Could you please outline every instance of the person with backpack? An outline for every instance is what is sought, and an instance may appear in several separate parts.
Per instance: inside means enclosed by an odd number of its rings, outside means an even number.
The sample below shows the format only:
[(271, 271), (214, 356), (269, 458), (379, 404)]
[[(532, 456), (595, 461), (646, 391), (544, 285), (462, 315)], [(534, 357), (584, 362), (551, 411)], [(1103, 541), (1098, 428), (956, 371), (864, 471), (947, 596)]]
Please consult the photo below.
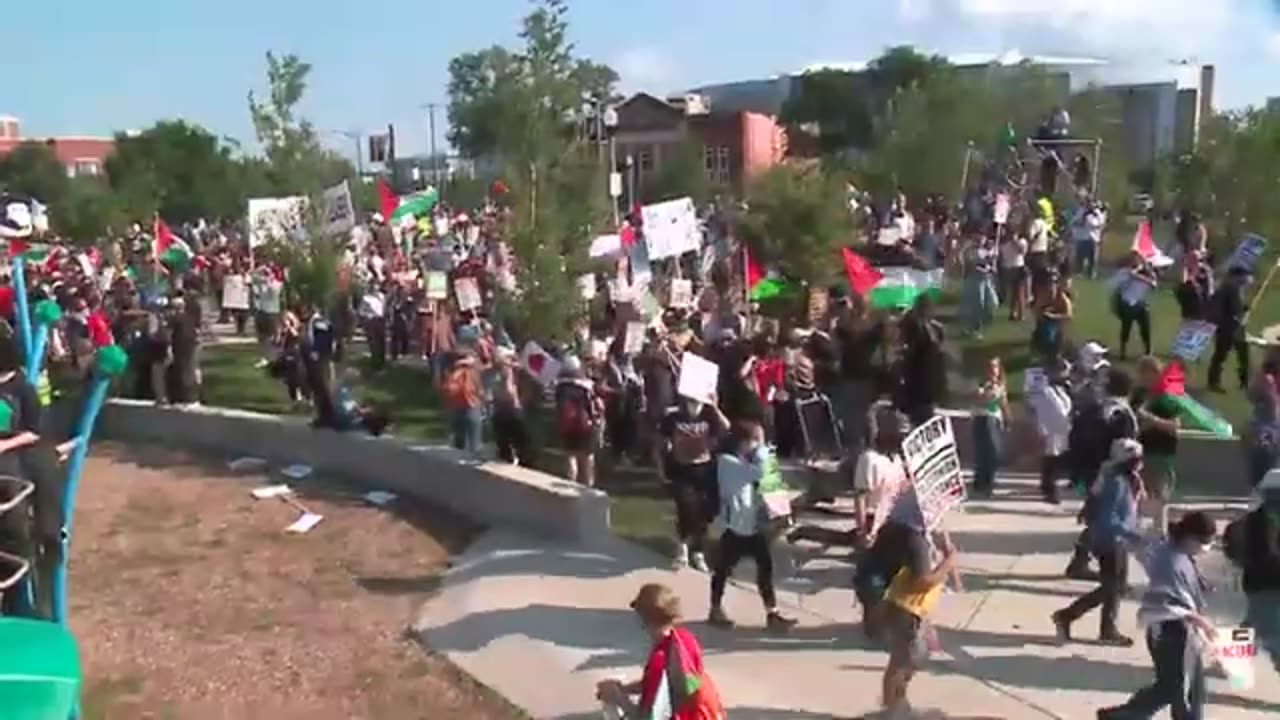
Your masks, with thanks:
[(594, 487), (594, 457), (603, 409), (593, 382), (586, 377), (581, 361), (577, 356), (569, 355), (562, 362), (561, 373), (556, 383), (554, 393), (555, 401), (556, 433), (561, 447), (567, 455), (567, 475), (569, 479), (587, 487)]
[(1259, 647), (1268, 654), (1275, 669), (1280, 673), (1280, 468), (1268, 472), (1256, 487), (1260, 502), (1256, 508), (1231, 523), (1224, 533), (1224, 548), (1226, 556), (1242, 571), (1242, 588), (1245, 595), (1247, 606), (1244, 624), (1255, 630)]
[(469, 348), (463, 348), (445, 372), (440, 388), (442, 398), (451, 415), (450, 427), (453, 447), (476, 456), (479, 452), (482, 441), (482, 422), (483, 388), (477, 361)]

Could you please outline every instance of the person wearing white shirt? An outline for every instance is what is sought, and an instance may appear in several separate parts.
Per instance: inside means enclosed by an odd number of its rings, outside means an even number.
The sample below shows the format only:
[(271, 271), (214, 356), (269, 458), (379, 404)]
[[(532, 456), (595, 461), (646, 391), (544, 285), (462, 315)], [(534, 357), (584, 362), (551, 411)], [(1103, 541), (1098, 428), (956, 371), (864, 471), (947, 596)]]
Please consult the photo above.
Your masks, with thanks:
[(1004, 280), (1002, 288), (1003, 295), (1008, 301), (1011, 321), (1021, 321), (1026, 307), (1028, 291), (1028, 277), (1026, 265), (1026, 259), (1029, 245), (1026, 237), (1016, 235), (1010, 237), (1003, 242), (1000, 249), (1000, 264)]
[(889, 511), (898, 495), (909, 486), (906, 467), (901, 452), (901, 440), (911, 428), (907, 416), (887, 407), (876, 414), (873, 443), (858, 456), (853, 478), (855, 513), (858, 524), (858, 544), (863, 547), (871, 547), (876, 535), (887, 519)]
[(386, 295), (380, 285), (375, 284), (362, 296), (358, 312), (365, 330), (366, 338), (369, 346), (373, 369), (378, 370), (385, 366), (387, 346)]
[(1098, 253), (1107, 219), (1105, 209), (1095, 201), (1088, 201), (1078, 209), (1071, 226), (1075, 249), (1076, 272), (1087, 276), (1092, 279), (1096, 277)]
[(1048, 379), (1043, 386), (1029, 394), (1028, 404), (1042, 442), (1042, 453), (1040, 487), (1045, 503), (1060, 504), (1057, 482), (1059, 477), (1067, 475), (1069, 471), (1068, 455), (1072, 408), (1072, 398), (1066, 382), (1071, 372), (1066, 360), (1058, 359), (1053, 367), (1047, 371)]

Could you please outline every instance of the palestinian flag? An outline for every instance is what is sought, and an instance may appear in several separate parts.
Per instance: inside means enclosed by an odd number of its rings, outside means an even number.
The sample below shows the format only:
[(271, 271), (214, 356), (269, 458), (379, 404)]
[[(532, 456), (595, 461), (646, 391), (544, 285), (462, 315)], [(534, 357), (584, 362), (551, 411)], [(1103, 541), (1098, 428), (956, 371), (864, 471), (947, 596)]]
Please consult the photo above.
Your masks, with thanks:
[(1169, 362), (1152, 390), (1153, 403), (1165, 402), (1170, 404), (1177, 410), (1178, 416), (1191, 428), (1210, 433), (1221, 438), (1228, 439), (1234, 437), (1233, 426), (1220, 415), (1188, 395), (1185, 388), (1185, 375), (1181, 361), (1175, 359)]
[(842, 250), (842, 259), (851, 290), (860, 296), (865, 297), (883, 280), (884, 276), (863, 257), (845, 246)]
[(418, 218), (428, 216), (439, 200), (438, 190), (429, 187), (426, 191), (409, 196), (399, 198), (398, 204), (387, 219), (388, 224), (397, 225), (406, 217), (411, 216)]
[(865, 295), (871, 308), (897, 310), (912, 307), (920, 296), (928, 294), (936, 300), (944, 284), (944, 275), (942, 270), (919, 270), (911, 267), (891, 267), (871, 268), (881, 276)]
[(744, 248), (744, 276), (748, 299), (752, 302), (760, 302), (774, 299), (790, 294), (793, 290), (785, 280), (767, 275), (764, 269), (753, 256), (749, 248)]
[(180, 272), (185, 272), (190, 266), (193, 255), (191, 248), (187, 243), (173, 233), (164, 221), (157, 215), (154, 221), (153, 248), (153, 256), (165, 265)]
[(1155, 268), (1160, 269), (1174, 264), (1174, 260), (1161, 251), (1154, 241), (1150, 221), (1144, 219), (1136, 230), (1131, 250), (1137, 253)]
[(645, 664), (639, 700), (639, 717), (649, 720), (678, 720), (686, 718), (714, 719), (719, 720), (725, 717), (723, 705), (714, 685), (707, 681), (703, 660), (695, 638), (685, 628), (677, 627), (654, 647)]

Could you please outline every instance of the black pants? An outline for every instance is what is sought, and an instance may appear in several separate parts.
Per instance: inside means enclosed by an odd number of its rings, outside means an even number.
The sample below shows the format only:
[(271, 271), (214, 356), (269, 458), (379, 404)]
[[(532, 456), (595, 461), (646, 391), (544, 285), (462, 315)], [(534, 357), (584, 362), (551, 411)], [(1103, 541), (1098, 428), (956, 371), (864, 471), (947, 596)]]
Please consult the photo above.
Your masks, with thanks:
[(385, 318), (378, 317), (365, 319), (365, 331), (370, 351), (372, 365), (376, 370), (384, 367), (386, 363), (387, 343), (387, 324)]
[(1104, 636), (1118, 634), (1116, 621), (1120, 599), (1127, 584), (1128, 556), (1126, 548), (1117, 540), (1114, 544), (1096, 550), (1099, 562), (1100, 573), (1100, 583), (1098, 587), (1078, 599), (1062, 611), (1063, 617), (1069, 622), (1073, 622), (1095, 608), (1101, 607), (1100, 634)]
[(1221, 379), (1223, 367), (1229, 354), (1234, 351), (1237, 363), (1237, 374), (1240, 387), (1244, 388), (1248, 386), (1250, 374), (1249, 344), (1243, 339), (1241, 335), (1233, 330), (1229, 333), (1219, 333), (1215, 335), (1214, 349), (1210, 361), (1208, 373), (1208, 383), (1211, 388), (1221, 388)]
[(527, 430), (521, 412), (511, 407), (498, 406), (495, 410), (492, 420), (492, 425), (498, 457), (503, 461), (511, 463), (518, 461), (527, 462), (529, 458), (528, 451), (529, 439)]
[(716, 608), (720, 607), (727, 581), (740, 561), (747, 556), (755, 562), (757, 572), (756, 581), (758, 590), (766, 610), (772, 611), (776, 606), (776, 599), (773, 581), (773, 564), (767, 536), (763, 532), (750, 535), (738, 535), (727, 529), (720, 538), (718, 558), (711, 581), (711, 607)]
[(1155, 682), (1137, 692), (1123, 705), (1101, 711), (1098, 717), (1119, 720), (1127, 718), (1152, 718), (1166, 707), (1170, 707), (1172, 720), (1200, 720), (1204, 717), (1205, 675), (1199, 653), (1188, 648), (1191, 630), (1185, 622), (1178, 620), (1169, 620), (1149, 627), (1146, 636), (1147, 647), (1154, 664)]
[(1126, 305), (1121, 301), (1118, 308), (1120, 323), (1120, 337), (1119, 346), (1121, 357), (1125, 355), (1132, 327), (1136, 323), (1138, 327), (1140, 338), (1144, 347), (1144, 354), (1151, 355), (1151, 322), (1149, 309), (1144, 302), (1137, 305)]
[(1058, 455), (1042, 455), (1040, 477), (1040, 490), (1045, 499), (1055, 501), (1059, 498), (1058, 479), (1069, 474), (1069, 457), (1066, 453)]
[(408, 321), (402, 316), (398, 316), (391, 322), (390, 333), (390, 356), (393, 361), (397, 360), (400, 356), (408, 355), (410, 346)]
[(668, 471), (670, 487), (676, 510), (676, 533), (680, 541), (687, 544), (692, 552), (701, 552), (705, 543), (708, 526), (717, 513), (719, 501), (713, 461), (689, 465), (671, 464)]

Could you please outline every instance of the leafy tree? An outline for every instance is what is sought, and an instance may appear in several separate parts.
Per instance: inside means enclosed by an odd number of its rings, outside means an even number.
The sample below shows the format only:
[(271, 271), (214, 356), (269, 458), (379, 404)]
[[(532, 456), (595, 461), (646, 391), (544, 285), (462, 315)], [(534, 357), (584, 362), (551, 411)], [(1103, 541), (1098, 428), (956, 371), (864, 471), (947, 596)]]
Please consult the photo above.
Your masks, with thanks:
[(0, 159), (0, 188), (34, 197), (47, 205), (60, 204), (66, 194), (69, 184), (66, 170), (51, 147), (43, 143), (30, 141), (21, 143)]
[(64, 199), (51, 213), (52, 229), (61, 236), (69, 239), (77, 245), (89, 246), (112, 230), (122, 230), (130, 221), (130, 217), (109, 186), (98, 178), (86, 177), (71, 178)]
[(822, 171), (819, 167), (785, 164), (771, 168), (755, 178), (748, 189), (747, 209), (740, 219), (739, 231), (757, 258), (776, 265), (785, 277), (816, 288), (833, 278), (840, 265), (837, 255), (838, 249), (852, 241), (852, 219), (848, 210), (845, 184), (836, 176)]
[(243, 203), (242, 189), (239, 183), (237, 164), (228, 145), (203, 128), (177, 120), (160, 122), (139, 134), (117, 134), (115, 150), (106, 162), (106, 171), (113, 189), (125, 196), (150, 198), (155, 210), (171, 222), (188, 222), (203, 218), (229, 217), (238, 214)]

